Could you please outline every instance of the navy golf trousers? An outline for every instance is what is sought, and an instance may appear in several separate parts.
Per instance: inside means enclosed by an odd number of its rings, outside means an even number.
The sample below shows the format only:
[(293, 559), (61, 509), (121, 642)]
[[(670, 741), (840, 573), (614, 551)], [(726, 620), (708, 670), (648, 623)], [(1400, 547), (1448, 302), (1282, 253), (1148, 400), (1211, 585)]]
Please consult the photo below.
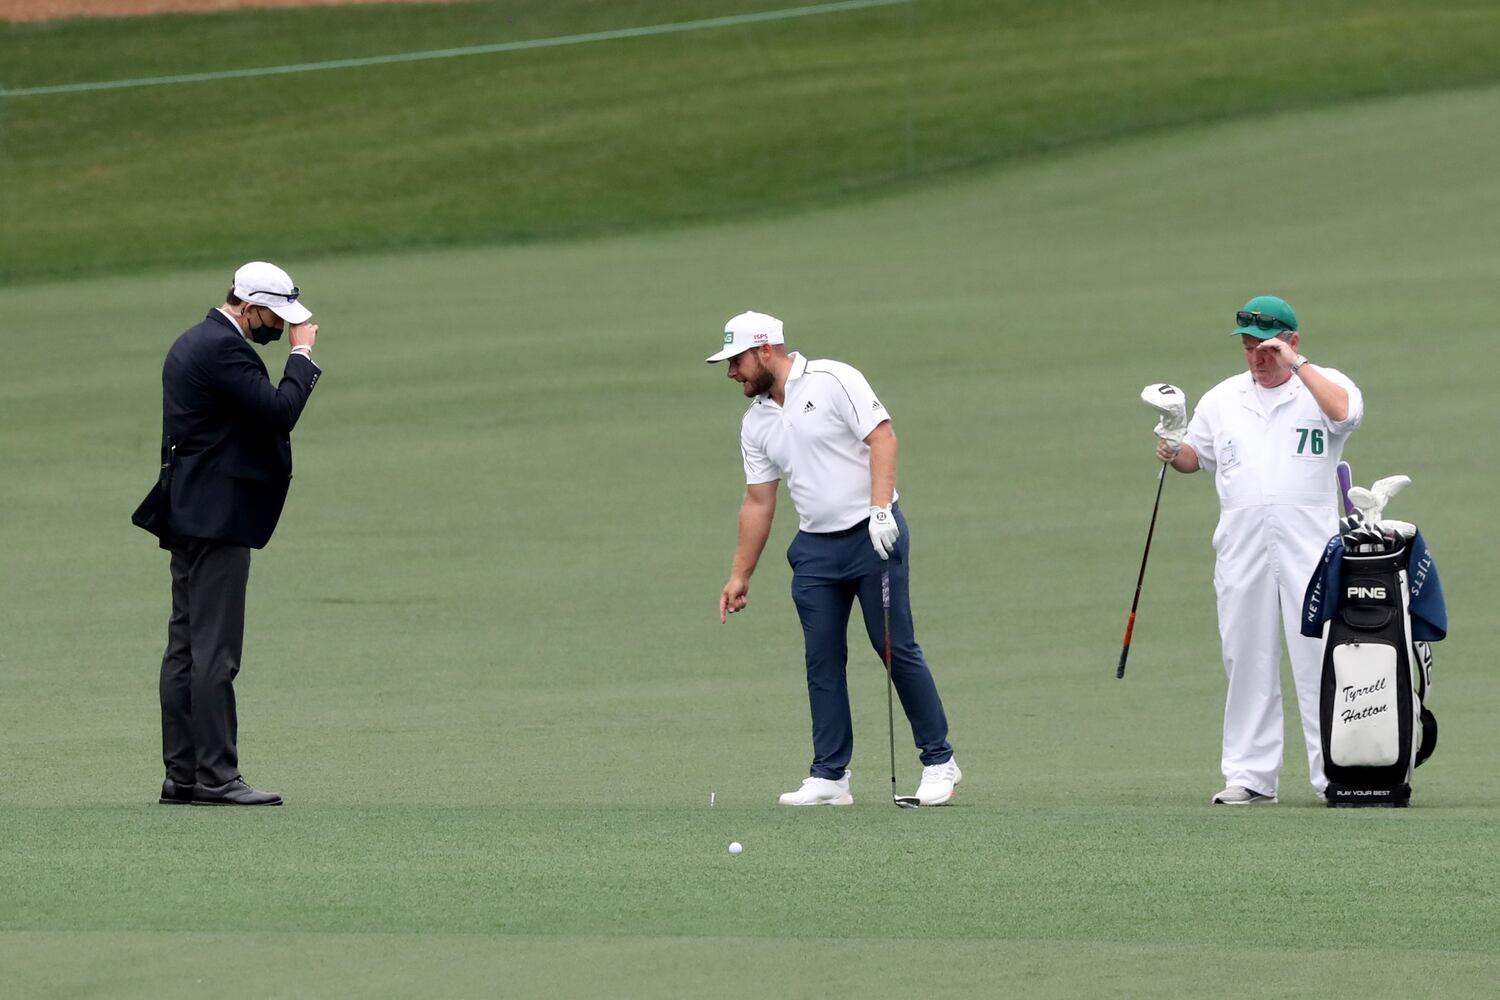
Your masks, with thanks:
[(853, 737), (846, 671), (848, 656), (847, 633), (853, 600), (859, 598), (866, 631), (883, 673), (885, 641), (881, 590), (883, 570), (889, 570), (892, 678), (924, 765), (943, 763), (952, 756), (945, 713), (933, 679), (915, 638), (909, 599), (909, 532), (899, 506), (892, 509), (901, 531), (896, 550), (888, 561), (882, 561), (874, 550), (865, 521), (842, 531), (827, 533), (798, 532), (787, 553), (793, 571), (792, 592), (804, 633), (807, 679), (812, 720), (814, 755), (810, 775), (838, 780), (852, 758)]

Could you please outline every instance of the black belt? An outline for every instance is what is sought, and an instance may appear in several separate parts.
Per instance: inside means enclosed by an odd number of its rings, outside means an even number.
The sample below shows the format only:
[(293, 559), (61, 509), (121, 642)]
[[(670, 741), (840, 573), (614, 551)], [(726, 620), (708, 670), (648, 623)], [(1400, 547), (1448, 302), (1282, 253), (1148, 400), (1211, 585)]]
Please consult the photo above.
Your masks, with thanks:
[[(849, 528), (828, 532), (804, 532), (818, 537), (833, 538), (846, 537), (868, 529), (869, 518), (867, 517)], [(897, 505), (893, 504), (891, 509), (896, 510)]]
[(869, 519), (867, 518), (849, 528), (828, 532), (804, 532), (810, 535), (827, 538), (838, 538), (850, 536), (859, 532), (866, 531)]

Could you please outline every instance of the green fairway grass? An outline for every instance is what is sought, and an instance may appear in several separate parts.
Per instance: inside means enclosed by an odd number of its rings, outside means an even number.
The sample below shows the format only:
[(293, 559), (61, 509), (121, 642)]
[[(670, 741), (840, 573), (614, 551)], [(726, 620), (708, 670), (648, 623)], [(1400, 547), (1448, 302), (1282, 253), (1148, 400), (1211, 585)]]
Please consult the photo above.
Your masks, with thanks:
[[(239, 707), (245, 777), (287, 795), (281, 810), (161, 808), (156, 678), (168, 603), (166, 559), (127, 517), (155, 475), (161, 358), (172, 338), (219, 300), (239, 250), (208, 267), (0, 289), (6, 334), (0, 476), (0, 992), (17, 997), (905, 997), (1475, 997), (1500, 979), (1500, 870), (1493, 847), (1500, 795), (1494, 563), (1486, 520), (1497, 464), (1490, 352), (1500, 302), (1498, 89), (1488, 87), (1193, 128), (1079, 152), (894, 197), (775, 219), (547, 245), (304, 259), (263, 244), (296, 278), (323, 328), (316, 355), (327, 373), (295, 433), (297, 475), (278, 535), (254, 563)], [(1368, 411), (1347, 452), (1359, 483), (1400, 472), (1415, 480), (1390, 511), (1423, 525), (1448, 593), (1452, 636), (1435, 649), (1441, 742), (1406, 811), (1327, 811), (1314, 800), (1293, 719), (1280, 806), (1216, 811), (1222, 682), (1211, 581), (1212, 481), (1206, 474), (1167, 481), (1127, 679), (1112, 678), (1158, 469), (1140, 386), (1169, 379), (1196, 398), (1243, 363), (1228, 317), (1259, 292), (1285, 294), (1303, 319), (1303, 353), (1358, 380)], [(743, 615), (717, 623), (740, 497), (739, 389), (706, 364), (726, 317), (749, 307), (784, 317), (791, 347), (861, 366), (890, 408), (901, 443), (901, 498), (913, 531), (913, 600), (919, 635), (944, 694), (965, 779), (953, 808), (900, 812), (887, 803), (884, 684), (878, 658), (853, 636), (854, 807), (792, 812), (774, 803), (805, 774), (809, 751), (799, 632), (782, 553), (796, 522), (786, 499)], [(909, 792), (919, 765), (900, 727), (900, 785)]]
[[(915, 186), (945, 175), (1147, 131), (1241, 115), (1312, 107), (1361, 97), (1500, 82), (1500, 6), (1481, 1), (1343, 0), (1308, 5), (1275, 0), (1144, 0), (1111, 4), (1085, 0), (919, 0), (915, 3), (679, 34), (407, 64), (102, 92), (0, 98), (0, 284), (188, 265), (212, 266), (245, 252), (327, 256), (402, 247), (526, 241), (785, 212)], [(505, 0), (491, 3), (324, 8), (0, 26), (0, 84), (9, 89), (233, 70), (528, 40), (801, 6), (790, 0)]]

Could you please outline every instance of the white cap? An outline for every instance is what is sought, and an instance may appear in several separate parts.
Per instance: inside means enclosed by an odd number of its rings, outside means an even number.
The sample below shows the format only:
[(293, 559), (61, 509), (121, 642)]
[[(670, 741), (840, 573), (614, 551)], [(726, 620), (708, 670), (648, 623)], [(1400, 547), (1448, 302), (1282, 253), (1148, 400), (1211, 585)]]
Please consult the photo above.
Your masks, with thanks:
[(253, 261), (242, 266), (234, 273), (232, 293), (245, 302), (265, 307), (292, 325), (306, 322), (312, 315), (311, 311), (298, 301), (300, 290), (296, 288), (287, 272), (269, 262)]
[(751, 311), (747, 311), (733, 317), (726, 325), (724, 331), (723, 349), (706, 359), (708, 363), (723, 361), (751, 349), (768, 344), (784, 344), (783, 322), (767, 314)]

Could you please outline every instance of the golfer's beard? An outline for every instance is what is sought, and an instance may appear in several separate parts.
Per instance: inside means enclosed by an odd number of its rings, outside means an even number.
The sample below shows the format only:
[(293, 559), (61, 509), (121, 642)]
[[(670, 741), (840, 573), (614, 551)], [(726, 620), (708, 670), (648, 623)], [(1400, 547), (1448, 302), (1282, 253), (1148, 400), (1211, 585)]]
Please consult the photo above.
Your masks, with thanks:
[(745, 384), (752, 395), (763, 395), (769, 392), (774, 384), (774, 374), (767, 370), (762, 370), (755, 378), (746, 380)]

